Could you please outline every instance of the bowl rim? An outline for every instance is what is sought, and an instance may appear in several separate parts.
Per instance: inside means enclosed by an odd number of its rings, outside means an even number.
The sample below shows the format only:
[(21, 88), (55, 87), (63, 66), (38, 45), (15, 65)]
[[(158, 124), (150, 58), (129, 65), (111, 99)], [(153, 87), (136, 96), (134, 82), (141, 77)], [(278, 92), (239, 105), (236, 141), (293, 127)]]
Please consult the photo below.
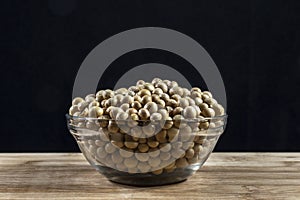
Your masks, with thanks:
[(222, 116), (206, 117), (199, 118), (201, 117), (193, 118), (189, 118), (185, 119), (185, 118), (178, 120), (173, 120), (175, 119), (169, 120), (149, 120), (151, 119), (143, 120), (135, 120), (129, 119), (125, 120), (107, 119), (96, 118), (90, 117), (86, 117), (74, 116), (67, 113), (68, 114), (65, 114), (66, 119), (69, 120), (73, 119), (81, 121), (86, 120), (91, 121), (95, 120), (100, 121), (110, 121), (127, 122), (131, 121), (144, 122), (150, 122), (173, 121), (191, 122), (211, 121), (218, 120), (227, 120), (228, 116), (227, 114), (221, 115)]

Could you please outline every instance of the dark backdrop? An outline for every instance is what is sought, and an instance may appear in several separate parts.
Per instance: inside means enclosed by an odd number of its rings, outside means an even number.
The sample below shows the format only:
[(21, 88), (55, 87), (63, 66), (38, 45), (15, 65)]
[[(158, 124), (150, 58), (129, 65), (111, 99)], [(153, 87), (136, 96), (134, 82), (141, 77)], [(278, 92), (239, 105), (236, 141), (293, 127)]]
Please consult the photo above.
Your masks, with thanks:
[[(155, 26), (173, 29), (185, 33), (200, 43), (209, 53), (219, 68), (226, 86), (229, 118), (227, 129), (219, 141), (216, 150), (221, 151), (300, 151), (300, 101), (299, 97), (300, 85), (300, 1), (249, 0), (237, 1), (232, 0), (226, 1), (176, 1), (172, 0), (146, 1), (135, 0), (83, 1), (70, 0), (18, 1), (0, 1), (0, 23), (1, 109), (1, 133), (0, 152), (35, 151), (78, 151), (75, 141), (67, 131), (64, 115), (70, 105), (73, 83), (78, 69), (85, 56), (100, 42), (115, 34), (128, 29), (146, 26)], [(126, 55), (115, 61), (106, 73), (111, 75), (100, 79), (106, 87), (112, 87), (115, 83), (115, 75), (121, 66), (133, 66), (132, 61), (136, 64), (153, 61), (184, 68), (187, 63), (173, 55), (163, 52), (149, 50)], [(193, 83), (197, 82), (197, 78), (190, 73), (186, 75)]]

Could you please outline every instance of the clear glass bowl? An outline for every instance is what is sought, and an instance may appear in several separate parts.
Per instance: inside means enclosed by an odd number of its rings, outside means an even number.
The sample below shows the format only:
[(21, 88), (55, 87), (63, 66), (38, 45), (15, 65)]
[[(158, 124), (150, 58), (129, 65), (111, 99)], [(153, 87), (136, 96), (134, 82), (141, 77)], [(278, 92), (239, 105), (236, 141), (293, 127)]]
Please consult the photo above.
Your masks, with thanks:
[(224, 130), (226, 125), (227, 115), (210, 118), (173, 120), (169, 121), (162, 120), (158, 121), (146, 121), (120, 120), (89, 118), (71, 116), (66, 114), (67, 124), (70, 132), (74, 137), (77, 142), (80, 149), (85, 157), (92, 166), (111, 181), (123, 184), (138, 186), (147, 186), (162, 185), (180, 182), (185, 180), (198, 170), (205, 162), (211, 153)]

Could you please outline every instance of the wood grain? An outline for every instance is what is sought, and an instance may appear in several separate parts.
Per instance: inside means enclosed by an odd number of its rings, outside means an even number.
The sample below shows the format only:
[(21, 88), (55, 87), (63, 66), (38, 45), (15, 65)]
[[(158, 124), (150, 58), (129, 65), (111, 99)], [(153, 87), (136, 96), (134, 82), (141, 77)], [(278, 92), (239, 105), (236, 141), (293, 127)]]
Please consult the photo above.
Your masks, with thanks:
[(192, 177), (188, 180), (182, 183), (165, 186), (153, 187), (133, 187), (116, 184), (110, 182), (90, 166), (80, 153), (2, 153), (0, 156), (0, 199), (153, 199), (157, 198), (172, 199), (244, 199), (248, 200), (253, 199), (283, 199), (300, 200), (300, 153), (213, 153), (203, 167)]

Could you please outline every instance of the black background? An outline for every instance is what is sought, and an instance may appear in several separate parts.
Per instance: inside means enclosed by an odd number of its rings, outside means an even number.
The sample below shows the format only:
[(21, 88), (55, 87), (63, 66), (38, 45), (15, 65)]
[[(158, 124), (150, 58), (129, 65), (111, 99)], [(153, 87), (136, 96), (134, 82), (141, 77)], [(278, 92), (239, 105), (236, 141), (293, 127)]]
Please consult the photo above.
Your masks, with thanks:
[[(300, 151), (300, 100), (299, 96), (300, 86), (300, 1), (243, 0), (215, 1), (176, 1), (172, 0), (156, 1), (125, 0), (94, 1), (59, 0), (43, 1), (11, 1), (0, 1), (0, 29), (1, 105), (1, 133), (0, 152), (63, 151), (78, 151), (75, 141), (68, 132), (64, 116), (70, 105), (73, 84), (77, 71), (85, 57), (94, 47), (107, 38), (122, 31), (138, 27), (153, 26), (169, 28), (182, 32), (196, 40), (208, 51), (220, 70), (226, 87), (229, 119), (227, 129), (216, 147), (216, 151)], [(126, 54), (112, 64), (100, 80), (105, 87), (113, 87), (121, 67), (154, 61), (183, 68), (189, 64), (169, 53), (152, 50)], [(192, 83), (197, 83), (199, 77), (190, 71), (186, 76)], [(205, 87), (200, 79), (199, 86)]]

